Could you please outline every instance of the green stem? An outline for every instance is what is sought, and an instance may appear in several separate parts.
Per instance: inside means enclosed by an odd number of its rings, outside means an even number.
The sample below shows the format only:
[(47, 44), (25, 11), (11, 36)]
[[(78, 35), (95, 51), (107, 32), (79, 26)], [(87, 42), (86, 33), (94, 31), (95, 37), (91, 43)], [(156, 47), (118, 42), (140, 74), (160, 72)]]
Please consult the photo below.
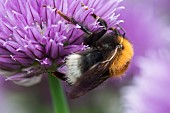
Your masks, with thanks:
[(49, 74), (49, 85), (50, 87), (52, 100), (54, 109), (54, 113), (69, 113), (69, 110), (67, 102), (65, 96), (62, 86), (59, 80), (54, 76), (50, 73)]

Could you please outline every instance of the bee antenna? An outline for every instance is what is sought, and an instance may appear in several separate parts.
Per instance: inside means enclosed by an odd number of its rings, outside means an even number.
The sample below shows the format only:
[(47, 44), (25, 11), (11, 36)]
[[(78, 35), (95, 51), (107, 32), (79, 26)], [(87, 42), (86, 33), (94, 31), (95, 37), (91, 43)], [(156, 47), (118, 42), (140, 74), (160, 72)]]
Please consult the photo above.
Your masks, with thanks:
[(117, 25), (120, 29), (120, 31), (121, 29), (123, 33), (122, 36), (125, 37), (126, 32), (124, 28), (118, 24)]

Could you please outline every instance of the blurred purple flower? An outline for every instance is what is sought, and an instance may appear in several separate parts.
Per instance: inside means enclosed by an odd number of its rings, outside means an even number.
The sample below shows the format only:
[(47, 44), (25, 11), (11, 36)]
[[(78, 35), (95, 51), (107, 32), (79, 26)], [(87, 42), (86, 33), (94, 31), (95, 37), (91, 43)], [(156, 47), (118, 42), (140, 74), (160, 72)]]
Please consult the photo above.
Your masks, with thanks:
[[(48, 71), (54, 71), (60, 63), (63, 63), (64, 57), (69, 54), (74, 52), (79, 51), (86, 49), (86, 46), (82, 44), (82, 37), (84, 33), (76, 26), (70, 24), (60, 16), (56, 12), (52, 7), (54, 7), (58, 9), (68, 16), (73, 17), (78, 21), (87, 26), (90, 30), (94, 31), (100, 28), (96, 20), (92, 18), (91, 14), (94, 13), (106, 20), (110, 28), (112, 26), (123, 21), (116, 19), (120, 16), (116, 12), (124, 7), (118, 7), (119, 3), (123, 0), (35, 0), (0, 0), (0, 68), (1, 70), (0, 75), (7, 76), (11, 76), (6, 79), (11, 80), (17, 83), (28, 86), (36, 83), (40, 81), (42, 76), (39, 76), (44, 74)], [(43, 5), (50, 6), (48, 7), (43, 7)], [(83, 2), (84, 6), (81, 6)]]
[(124, 93), (125, 97), (123, 100), (123, 102), (125, 105), (125, 112), (123, 113), (169, 113), (170, 109), (170, 96), (169, 98), (170, 89), (169, 85), (170, 85), (169, 69), (170, 65), (170, 55), (169, 50), (163, 49), (156, 52), (151, 50), (147, 57), (141, 57), (138, 62), (138, 63), (140, 70), (139, 76), (136, 76), (134, 79), (133, 86), (131, 86), (127, 88), (124, 89)]
[[(170, 109), (170, 100), (169, 95), (170, 89), (168, 86), (170, 85), (169, 70), (170, 63), (169, 56), (170, 58), (169, 45), (170, 41), (168, 37), (170, 36), (169, 32), (170, 30), (169, 26), (162, 19), (162, 17), (158, 16), (156, 10), (158, 8), (153, 6), (153, 0), (140, 0), (137, 2), (133, 1), (129, 1), (124, 2), (124, 6), (126, 7), (125, 14), (122, 14), (126, 23), (124, 27), (126, 29), (128, 38), (131, 40), (134, 45), (135, 55), (133, 60), (133, 64), (132, 69), (135, 70), (134, 77), (132, 81), (132, 85), (122, 89), (122, 96), (123, 96), (122, 100), (125, 107), (124, 113), (169, 113)], [(138, 71), (136, 71), (136, 67), (138, 67)]]
[(126, 8), (127, 9), (122, 12), (121, 13), (121, 19), (125, 21), (126, 24), (121, 25), (123, 26), (123, 27), (126, 31), (126, 35), (128, 39), (132, 42), (134, 49), (134, 56), (132, 60), (131, 66), (128, 72), (131, 72), (127, 74), (133, 74), (138, 73), (138, 70), (136, 66), (136, 62), (138, 61), (138, 57), (143, 56), (151, 49), (158, 49), (162, 47), (163, 46), (169, 38), (167, 36), (167, 34), (166, 32), (165, 34), (165, 30), (169, 32), (169, 28), (163, 23), (161, 23), (161, 17), (157, 17), (155, 14), (155, 12), (156, 8), (152, 7), (152, 6), (151, 2), (144, 0), (137, 0), (139, 1), (133, 0), (129, 0), (122, 2)]
[(160, 15), (158, 16), (161, 16), (165, 18), (168, 16), (170, 18), (169, 12), (170, 8), (169, 5), (170, 7), (170, 1), (168, 0), (151, 0), (152, 4), (155, 8), (156, 10), (157, 8), (156, 12)]

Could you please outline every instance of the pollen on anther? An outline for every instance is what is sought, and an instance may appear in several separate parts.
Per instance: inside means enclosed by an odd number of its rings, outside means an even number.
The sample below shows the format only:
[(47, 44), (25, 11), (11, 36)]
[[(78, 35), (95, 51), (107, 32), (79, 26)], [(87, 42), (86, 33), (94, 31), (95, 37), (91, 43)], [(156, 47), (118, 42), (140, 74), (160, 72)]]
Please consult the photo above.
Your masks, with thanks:
[(11, 59), (12, 58), (15, 62), (16, 60), (13, 55), (10, 55)]
[(84, 3), (81, 3), (81, 6), (84, 7), (85, 10), (88, 10), (88, 6), (85, 6)]
[(24, 48), (27, 48), (28, 46), (29, 45), (24, 45)]
[(51, 39), (50, 38), (50, 42), (53, 42), (55, 40)]
[(84, 6), (85, 10), (88, 10), (88, 6)]

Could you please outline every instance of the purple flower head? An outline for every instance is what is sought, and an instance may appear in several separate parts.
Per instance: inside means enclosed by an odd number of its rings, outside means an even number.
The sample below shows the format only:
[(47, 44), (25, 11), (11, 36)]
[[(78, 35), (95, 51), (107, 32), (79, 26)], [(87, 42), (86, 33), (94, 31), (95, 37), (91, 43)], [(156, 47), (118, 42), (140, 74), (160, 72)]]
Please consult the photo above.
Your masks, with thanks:
[(133, 6), (126, 8), (126, 12), (132, 12), (127, 15), (122, 16), (129, 16), (130, 19), (125, 20), (127, 26), (124, 26), (127, 32), (128, 37), (132, 40), (135, 50), (134, 64), (138, 67), (138, 72), (133, 75), (135, 76), (132, 81), (132, 85), (125, 88), (123, 90), (122, 96), (124, 97), (122, 100), (125, 106), (124, 113), (169, 113), (170, 109), (170, 100), (169, 95), (170, 89), (168, 86), (170, 85), (169, 70), (170, 63), (169, 56), (170, 56), (169, 49), (169, 29), (162, 19), (162, 17), (158, 16), (156, 12), (157, 8), (152, 7), (151, 1), (140, 0), (140, 2), (135, 2), (133, 1), (126, 4)]
[(141, 57), (138, 63), (140, 70), (139, 76), (136, 76), (134, 79), (133, 86), (131, 86), (127, 88), (123, 91), (126, 93), (122, 95), (125, 95), (125, 98), (123, 100), (123, 101), (125, 104), (125, 113), (169, 113), (170, 109), (170, 96), (169, 98), (170, 89), (169, 85), (170, 85), (169, 69), (170, 65), (170, 61), (169, 56), (170, 58), (169, 50), (163, 49), (156, 52), (151, 50), (147, 57)]
[[(94, 13), (107, 21), (108, 27), (111, 27), (123, 21), (121, 20), (116, 20), (119, 16), (118, 11), (124, 7), (118, 7), (119, 3), (123, 0), (0, 0), (0, 67), (1, 71), (0, 74), (4, 76), (9, 76), (7, 79), (23, 85), (31, 85), (40, 81), (42, 75), (49, 71), (54, 71), (58, 66), (64, 62), (64, 58), (69, 54), (86, 49), (87, 46), (82, 44), (82, 39), (84, 35), (84, 32), (80, 30), (80, 26), (71, 24), (60, 16), (56, 11), (56, 9), (60, 10), (61, 12), (70, 17), (74, 17), (75, 20), (81, 23), (89, 28), (90, 31), (95, 31), (101, 28), (98, 22), (90, 15)], [(45, 5), (46, 7), (42, 7)]]

